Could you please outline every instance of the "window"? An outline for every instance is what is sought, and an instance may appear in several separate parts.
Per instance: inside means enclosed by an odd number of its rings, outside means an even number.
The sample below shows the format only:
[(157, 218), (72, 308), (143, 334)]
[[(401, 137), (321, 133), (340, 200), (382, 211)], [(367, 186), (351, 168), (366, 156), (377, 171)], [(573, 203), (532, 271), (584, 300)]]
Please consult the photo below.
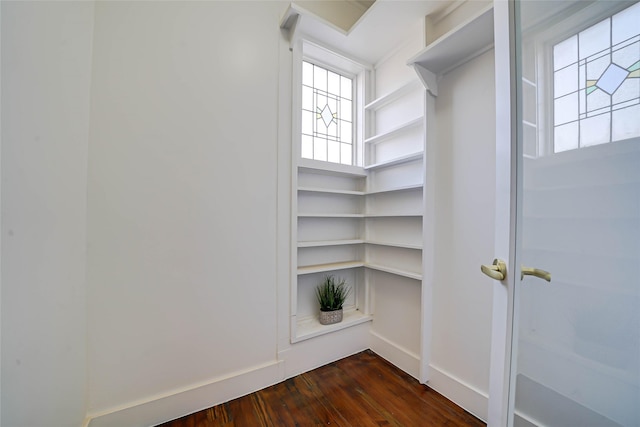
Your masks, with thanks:
[(640, 2), (552, 45), (551, 55), (552, 69), (553, 116), (550, 120), (552, 124), (553, 153), (632, 138), (640, 136)]
[(363, 166), (363, 128), (364, 102), (370, 82), (371, 65), (329, 48), (314, 41), (302, 38), (292, 45), (293, 56), (292, 91), (293, 95), (292, 104), (292, 140), (296, 162), (311, 167), (322, 169), (352, 171)]
[(301, 156), (306, 158), (350, 165), (353, 164), (353, 129), (353, 79), (309, 62), (303, 61), (302, 71)]

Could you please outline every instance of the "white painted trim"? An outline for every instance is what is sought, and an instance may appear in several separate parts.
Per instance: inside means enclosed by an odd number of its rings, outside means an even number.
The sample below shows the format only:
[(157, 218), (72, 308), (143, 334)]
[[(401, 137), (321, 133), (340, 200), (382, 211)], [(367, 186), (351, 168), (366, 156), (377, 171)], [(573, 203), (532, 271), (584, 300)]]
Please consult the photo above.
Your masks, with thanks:
[(372, 330), (370, 331), (371, 343), (371, 350), (386, 360), (415, 378), (419, 380), (420, 366), (420, 356), (409, 350), (391, 341)]
[(435, 245), (436, 239), (436, 214), (437, 150), (437, 123), (435, 107), (436, 98), (424, 90), (425, 129), (423, 174), (424, 178), (423, 195), (423, 210), (422, 273), (423, 273), (421, 299), (422, 297), (421, 324), (421, 351), (422, 359), (420, 365), (420, 382), (425, 383), (430, 379), (430, 369), (433, 315), (433, 286), (435, 275), (435, 258), (437, 249)]
[(141, 400), (132, 402), (95, 413), (90, 413), (85, 424), (89, 427), (98, 427), (145, 426), (154, 425), (181, 417), (251, 393), (282, 381), (282, 361), (272, 361), (264, 364), (182, 388), (178, 388), (168, 392)]
[(430, 368), (431, 377), (427, 385), (431, 388), (449, 399), (483, 421), (487, 421), (487, 412), (489, 397), (485, 391), (480, 390), (438, 367), (431, 365)]
[(494, 253), (495, 258), (503, 259), (507, 265), (507, 276), (503, 282), (493, 281), (492, 332), (490, 363), (489, 392), (490, 397), (487, 418), (488, 427), (495, 427), (512, 425), (513, 404), (510, 398), (511, 386), (511, 351), (513, 323), (513, 292), (515, 281), (516, 262), (513, 256), (515, 252), (516, 201), (517, 187), (515, 179), (517, 152), (515, 148), (517, 123), (516, 109), (514, 4), (512, 0), (499, 0), (494, 2), (495, 79), (496, 93), (496, 199)]

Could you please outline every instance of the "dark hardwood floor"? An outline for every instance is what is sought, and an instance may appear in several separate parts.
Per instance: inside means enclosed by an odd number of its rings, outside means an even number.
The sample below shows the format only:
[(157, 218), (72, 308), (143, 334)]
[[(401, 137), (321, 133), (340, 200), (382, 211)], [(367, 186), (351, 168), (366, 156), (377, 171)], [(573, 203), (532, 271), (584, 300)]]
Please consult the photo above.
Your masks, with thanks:
[(161, 427), (199, 427), (222, 426), (248, 427), (269, 426), (418, 426), (486, 426), (483, 422), (428, 387), (420, 384), (413, 378), (368, 350), (295, 377), (257, 392), (161, 425)]

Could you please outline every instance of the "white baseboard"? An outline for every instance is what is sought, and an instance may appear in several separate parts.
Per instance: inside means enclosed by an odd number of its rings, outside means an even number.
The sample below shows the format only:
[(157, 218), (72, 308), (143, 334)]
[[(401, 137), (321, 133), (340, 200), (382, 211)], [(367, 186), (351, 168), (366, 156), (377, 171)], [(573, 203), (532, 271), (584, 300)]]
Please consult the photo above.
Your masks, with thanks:
[(252, 393), (297, 375), (370, 348), (367, 332), (369, 325), (363, 324), (297, 343), (286, 350), (278, 353), (278, 360), (189, 387), (172, 391), (164, 394), (89, 415), (82, 427), (145, 427), (152, 426), (190, 414)]
[(370, 331), (370, 347), (372, 351), (410, 375), (419, 380), (420, 376), (420, 357), (416, 354), (403, 347), (396, 344), (373, 331)]
[(282, 381), (282, 361), (274, 361), (204, 383), (177, 390), (141, 401), (93, 414), (89, 414), (85, 425), (89, 427), (120, 427), (124, 426), (135, 427), (143, 427), (152, 426), (190, 414), (251, 393)]
[(284, 362), (284, 379), (287, 379), (365, 350), (370, 348), (369, 345), (368, 335), (369, 323), (364, 323), (341, 330), (302, 341), (296, 343), (278, 353), (278, 359)]
[(488, 393), (477, 389), (469, 384), (449, 373), (433, 365), (429, 366), (430, 372), (429, 379), (427, 383), (428, 386), (449, 399), (470, 413), (486, 422), (488, 413)]

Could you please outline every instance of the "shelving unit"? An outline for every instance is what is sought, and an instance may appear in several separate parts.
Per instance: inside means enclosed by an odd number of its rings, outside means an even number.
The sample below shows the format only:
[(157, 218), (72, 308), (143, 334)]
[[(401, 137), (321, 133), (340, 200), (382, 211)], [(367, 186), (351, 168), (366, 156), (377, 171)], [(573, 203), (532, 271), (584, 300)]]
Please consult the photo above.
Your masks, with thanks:
[[(392, 275), (400, 280), (406, 280), (413, 286), (421, 281), (421, 241), (416, 241), (421, 233), (423, 190), (422, 168), (424, 153), (424, 116), (420, 113), (417, 118), (391, 127), (384, 133), (372, 136), (365, 141), (366, 150), (381, 159), (378, 163), (359, 168), (301, 160), (298, 164), (294, 191), (296, 225), (294, 229), (295, 243), (297, 249), (296, 264), (292, 280), (294, 284), (292, 306), (292, 342), (297, 342), (373, 320), (370, 279), (375, 275)], [(314, 308), (315, 296), (312, 291), (325, 274), (334, 274), (339, 277), (347, 276), (349, 285), (354, 288), (353, 299), (345, 305), (344, 321), (336, 325), (324, 326), (319, 324)], [(384, 110), (386, 114), (405, 98), (421, 90), (418, 80), (412, 80), (368, 104), (365, 108), (369, 127), (373, 130), (376, 113)], [(413, 147), (394, 147), (399, 136), (408, 134), (416, 141)], [(401, 182), (385, 177), (387, 171), (400, 176)], [(386, 252), (391, 256), (388, 263), (384, 261)], [(377, 156), (376, 149), (384, 153)], [(398, 121), (404, 117), (398, 113)], [(419, 165), (417, 177), (415, 165)], [(409, 264), (403, 264), (409, 258)]]

